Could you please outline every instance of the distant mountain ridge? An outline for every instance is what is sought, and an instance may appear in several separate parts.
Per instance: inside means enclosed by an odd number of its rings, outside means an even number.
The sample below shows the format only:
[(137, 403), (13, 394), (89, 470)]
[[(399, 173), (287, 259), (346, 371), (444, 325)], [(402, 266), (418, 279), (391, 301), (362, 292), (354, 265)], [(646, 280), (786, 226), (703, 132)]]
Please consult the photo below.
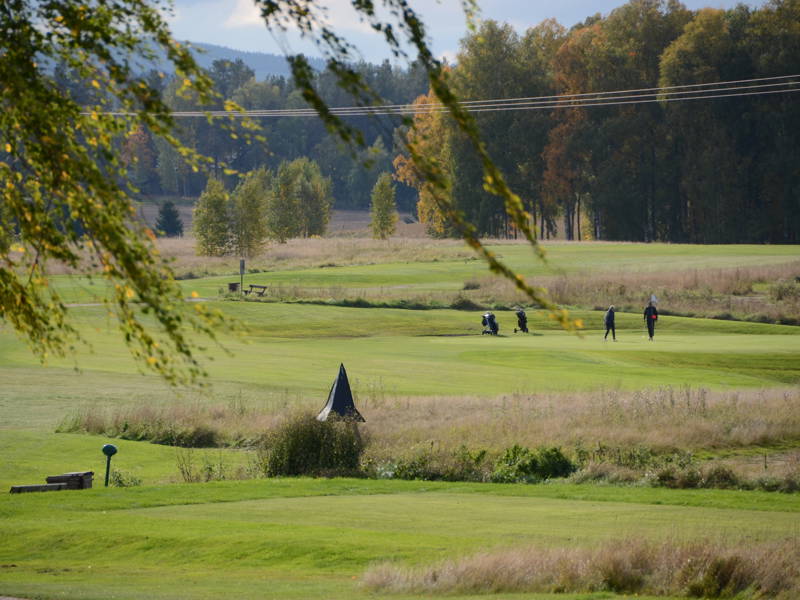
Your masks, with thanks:
[[(228, 60), (233, 62), (239, 59), (255, 71), (256, 80), (262, 80), (269, 76), (274, 75), (288, 77), (290, 73), (289, 66), (284, 56), (268, 53), (243, 51), (217, 45), (199, 42), (189, 42), (193, 48), (200, 50), (194, 54), (199, 65), (206, 69), (210, 69), (215, 60)], [(318, 70), (322, 70), (325, 66), (324, 60), (308, 56), (309, 65)]]

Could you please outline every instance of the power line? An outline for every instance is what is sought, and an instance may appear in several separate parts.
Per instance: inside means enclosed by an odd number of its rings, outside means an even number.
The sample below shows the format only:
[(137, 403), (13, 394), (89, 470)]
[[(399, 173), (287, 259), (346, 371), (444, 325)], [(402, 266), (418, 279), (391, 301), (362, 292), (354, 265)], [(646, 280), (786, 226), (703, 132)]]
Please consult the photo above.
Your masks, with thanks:
[[(691, 96), (684, 99), (700, 99), (704, 97), (723, 97), (753, 95), (761, 95), (751, 90), (761, 90), (765, 88), (784, 87), (769, 93), (781, 92), (799, 88), (785, 88), (796, 83), (791, 81), (756, 85), (729, 87), (718, 86), (714, 88), (608, 96), (584, 94), (572, 96), (551, 96), (552, 100), (514, 99), (483, 101), (473, 101), (465, 107), (469, 112), (488, 112), (498, 110), (525, 110), (551, 108), (563, 108), (620, 104), (619, 100), (632, 100), (627, 104), (648, 101), (673, 101), (683, 99), (673, 97), (694, 94), (706, 94)], [(440, 104), (427, 104), (425, 105), (406, 105), (367, 107), (352, 107), (332, 108), (331, 111), (338, 116), (390, 115), (419, 114), (434, 112), (447, 112), (447, 108)], [(317, 116), (313, 109), (288, 109), (291, 113), (283, 110), (265, 111), (247, 111), (247, 115), (257, 117), (288, 116)], [(722, 96), (719, 92), (737, 92)], [(607, 92), (603, 94), (618, 94), (622, 92)]]
[[(725, 81), (712, 83), (619, 90), (562, 95), (463, 101), (459, 104), (469, 112), (495, 112), (517, 110), (540, 110), (562, 108), (573, 108), (685, 101), (767, 95), (800, 91), (800, 75), (781, 76)], [(329, 111), (336, 116), (403, 116), (448, 111), (447, 107), (437, 103), (333, 107)], [(175, 111), (170, 114), (177, 118), (218, 117), (284, 118), (291, 117), (318, 117), (317, 111), (310, 108), (293, 109), (257, 109), (240, 112), (218, 111)], [(111, 112), (106, 114), (118, 116), (135, 116), (130, 112)]]

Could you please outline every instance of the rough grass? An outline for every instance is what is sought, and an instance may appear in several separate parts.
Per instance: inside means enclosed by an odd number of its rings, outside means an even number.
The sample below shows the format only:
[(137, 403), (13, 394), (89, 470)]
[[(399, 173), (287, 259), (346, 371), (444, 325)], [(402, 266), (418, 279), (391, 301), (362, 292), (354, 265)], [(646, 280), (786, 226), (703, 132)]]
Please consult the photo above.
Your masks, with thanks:
[[(618, 311), (640, 311), (646, 299), (655, 294), (659, 300), (659, 307), (667, 314), (780, 323), (800, 325), (800, 295), (795, 290), (794, 278), (800, 275), (800, 262), (794, 261), (783, 264), (746, 267), (702, 268), (662, 271), (621, 270), (613, 272), (593, 271), (541, 277), (536, 282), (547, 289), (551, 298), (558, 304), (603, 310), (613, 303)], [(500, 305), (508, 306), (525, 301), (511, 284), (495, 277), (484, 276), (465, 283), (463, 294), (466, 298), (485, 305)]]
[(744, 598), (795, 599), (800, 595), (800, 547), (795, 539), (736, 547), (708, 541), (654, 543), (637, 539), (622, 539), (593, 548), (518, 548), (511, 550), (486, 552), (421, 568), (405, 568), (390, 563), (371, 567), (363, 577), (363, 585), (372, 592), (448, 595), (453, 594), (483, 594), (541, 592), (561, 593), (607, 591), (630, 594), (645, 594), (710, 598)]
[[(686, 388), (665, 388), (630, 392), (615, 390), (569, 394), (513, 395), (490, 398), (396, 398), (377, 396), (360, 401), (360, 409), (370, 417), (360, 428), (370, 441), (363, 460), (364, 473), (376, 477), (485, 481), (491, 479), (493, 464), (506, 449), (516, 444), (531, 447), (562, 447), (582, 469), (571, 478), (574, 482), (645, 483), (670, 487), (740, 487), (787, 491), (796, 491), (800, 473), (800, 454), (796, 449), (800, 436), (800, 393), (796, 388), (723, 392)], [(81, 432), (188, 447), (256, 447), (284, 422), (285, 409), (276, 404), (252, 403), (239, 399), (213, 405), (189, 402), (107, 408), (90, 407), (75, 411), (60, 424), (58, 431)], [(713, 462), (701, 468), (699, 461), (714, 458)], [(722, 473), (728, 481), (717, 481)]]
[[(490, 240), (491, 249), (511, 266), (548, 290), (557, 304), (602, 310), (612, 303), (620, 309), (638, 312), (653, 292), (661, 299), (661, 309), (670, 314), (791, 324), (800, 324), (800, 291), (796, 279), (800, 274), (800, 266), (791, 248), (760, 246), (704, 246), (608, 243), (551, 243), (548, 264), (532, 259), (529, 248), (518, 242)], [(509, 282), (488, 274), (485, 266), (461, 241), (399, 238), (383, 241), (360, 238), (312, 238), (271, 246), (261, 255), (248, 260), (245, 282), (269, 286), (266, 295), (259, 300), (320, 302), (363, 307), (498, 309), (528, 303)], [(187, 295), (194, 290), (204, 297), (215, 297), (227, 291), (227, 284), (239, 281), (239, 257), (196, 257), (193, 238), (159, 239), (159, 250), (170, 259)], [(67, 303), (99, 301), (106, 293), (102, 280), (90, 285), (85, 279), (59, 278), (55, 286)], [(52, 273), (65, 271), (55, 266)]]
[[(362, 398), (358, 407), (370, 417), (364, 427), (372, 437), (375, 453), (397, 454), (398, 450), (434, 445), (438, 448), (455, 449), (461, 445), (498, 451), (516, 443), (532, 446), (584, 446), (590, 450), (600, 444), (613, 447), (645, 446), (656, 449), (724, 450), (756, 446), (770, 447), (800, 440), (800, 392), (795, 388), (763, 390), (711, 391), (704, 389), (666, 387), (629, 392), (614, 389), (591, 392), (504, 395), (496, 397), (393, 397), (384, 395)], [(286, 412), (282, 406), (233, 400), (227, 403), (205, 404), (190, 402), (103, 408), (89, 407), (73, 412), (60, 425), (58, 430), (110, 435), (125, 439), (146, 440), (190, 446), (246, 445), (274, 427)], [(196, 440), (187, 434), (187, 443), (166, 439), (184, 432), (198, 431)]]
[[(443, 240), (396, 238), (386, 240), (375, 240), (368, 238), (308, 238), (290, 240), (284, 244), (273, 244), (266, 248), (263, 253), (247, 261), (248, 273), (279, 270), (326, 268), (399, 262), (426, 262), (448, 260), (474, 260), (474, 255), (460, 240)], [(209, 257), (197, 256), (193, 237), (180, 238), (163, 238), (158, 241), (159, 248), (163, 255), (173, 261), (176, 274), (181, 279), (223, 274), (239, 274), (239, 258), (235, 256), (219, 257)]]

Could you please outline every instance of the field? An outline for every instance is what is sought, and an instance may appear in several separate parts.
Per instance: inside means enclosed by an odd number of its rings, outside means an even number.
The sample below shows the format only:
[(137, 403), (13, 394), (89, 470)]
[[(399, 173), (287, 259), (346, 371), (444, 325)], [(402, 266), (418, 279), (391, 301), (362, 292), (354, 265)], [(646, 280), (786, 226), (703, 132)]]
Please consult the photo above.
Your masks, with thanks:
[[(297, 409), (319, 410), (340, 364), (345, 363), (375, 459), (428, 448), (448, 452), (462, 444), (496, 453), (512, 444), (605, 445), (690, 451), (706, 460), (728, 460), (786, 472), (797, 467), (800, 443), (800, 328), (793, 325), (677, 316), (748, 302), (783, 318), (796, 318), (794, 299), (777, 300), (766, 290), (797, 272), (797, 247), (604, 244), (553, 244), (549, 268), (538, 265), (523, 245), (506, 243), (493, 247), (518, 269), (575, 296), (571, 315), (585, 324), (580, 336), (561, 331), (543, 312), (528, 308), (530, 335), (514, 334), (513, 293), (486, 275), (485, 268), (457, 243), (399, 239), (386, 245), (361, 239), (336, 238), (273, 248), (250, 265), (244, 282), (271, 285), (271, 293), (255, 302), (223, 297), (228, 282), (238, 281), (238, 263), (227, 258), (199, 263), (180, 243), (164, 246), (188, 295), (193, 291), (243, 324), (243, 334), (225, 333), (209, 353), (210, 390), (174, 390), (136, 370), (103, 304), (103, 285), (61, 274), (56, 279), (87, 343), (75, 356), (38, 365), (23, 341), (0, 329), (0, 487), (42, 481), (46, 475), (88, 468), (103, 476), (102, 444), (112, 441), (121, 448), (113, 465), (143, 486), (35, 495), (0, 495), (0, 594), (30, 598), (206, 598), (235, 595), (242, 598), (345, 598), (385, 594), (363, 585), (376, 563), (424, 567), (483, 551), (516, 548), (591, 548), (632, 538), (672, 543), (699, 539), (741, 548), (753, 543), (798, 543), (800, 502), (796, 493), (551, 483), (538, 485), (347, 479), (264, 479), (185, 484), (179, 465), (233, 477), (253, 477), (253, 453), (243, 444), (223, 443), (221, 448), (189, 450), (83, 433), (54, 433), (66, 423), (122, 419), (204, 419), (229, 440), (251, 439)], [(654, 280), (662, 315), (652, 344), (643, 333), (639, 291)], [(481, 336), (480, 311), (446, 309), (460, 296), (493, 309), (501, 325), (500, 337)], [(601, 305), (618, 304), (617, 342), (603, 341)], [(595, 284), (625, 281), (621, 299), (588, 291), (587, 279)], [(614, 598), (614, 592), (598, 591), (557, 598)], [(521, 593), (513, 597), (552, 598), (547, 593)], [(670, 298), (683, 307), (670, 315)], [(405, 302), (426, 310), (395, 308)]]

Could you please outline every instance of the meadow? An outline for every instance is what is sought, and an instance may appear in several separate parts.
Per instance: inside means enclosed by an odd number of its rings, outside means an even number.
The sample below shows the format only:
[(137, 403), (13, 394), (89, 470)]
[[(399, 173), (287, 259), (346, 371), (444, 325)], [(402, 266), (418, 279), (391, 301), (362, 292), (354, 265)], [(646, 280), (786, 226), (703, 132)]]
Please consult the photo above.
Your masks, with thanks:
[[(503, 243), (492, 247), (516, 267), (573, 297), (571, 315), (585, 324), (580, 336), (564, 332), (542, 311), (528, 308), (530, 335), (514, 334), (513, 294), (489, 276), (459, 243), (402, 239), (384, 243), (360, 239), (334, 238), (274, 247), (250, 263), (244, 282), (271, 285), (268, 296), (245, 300), (225, 294), (228, 282), (238, 281), (238, 262), (226, 258), (201, 261), (185, 252), (186, 241), (163, 244), (188, 295), (194, 292), (243, 324), (242, 333), (224, 333), (208, 353), (209, 390), (173, 390), (134, 366), (103, 303), (103, 284), (62, 274), (55, 284), (69, 302), (86, 344), (73, 356), (38, 365), (24, 342), (0, 329), (0, 487), (42, 481), (46, 475), (91, 468), (102, 478), (104, 442), (119, 445), (113, 467), (142, 486), (40, 495), (0, 495), (0, 593), (29, 598), (208, 598), (234, 594), (243, 598), (413, 597), (443, 594), (456, 598), (483, 597), (492, 591), (527, 598), (547, 599), (558, 585), (504, 589), (481, 584), (462, 589), (419, 586), (434, 571), (458, 572), (480, 553), (604, 552), (607, 546), (636, 539), (677, 548), (693, 540), (729, 553), (757, 544), (798, 546), (798, 494), (702, 489), (687, 490), (570, 482), (537, 485), (353, 479), (258, 479), (250, 442), (298, 410), (319, 411), (341, 361), (347, 368), (373, 461), (451, 452), (463, 446), (496, 454), (513, 443), (615, 452), (623, 448), (692, 453), (698, 460), (723, 462), (759, 475), (793, 473), (800, 467), (800, 328), (745, 320), (695, 318), (670, 314), (670, 299), (698, 297), (677, 313), (695, 311), (702, 301), (749, 297), (782, 318), (797, 317), (792, 298), (772, 298), (768, 287), (790, 279), (797, 267), (797, 247), (691, 246), (619, 244), (552, 244), (549, 267), (537, 264), (523, 244)], [(159, 423), (199, 426), (216, 431), (219, 448), (183, 449), (120, 438), (121, 424)], [(649, 280), (664, 310), (653, 344), (646, 340), (640, 312)], [(452, 310), (455, 297), (495, 308), (501, 336), (481, 336), (480, 310)], [(594, 589), (564, 587), (557, 598), (613, 598), (626, 591), (596, 580)], [(601, 303), (622, 305), (617, 317), (617, 342), (603, 340)], [(377, 307), (410, 302), (425, 310)], [(664, 586), (658, 597), (682, 597), (681, 593)]]

